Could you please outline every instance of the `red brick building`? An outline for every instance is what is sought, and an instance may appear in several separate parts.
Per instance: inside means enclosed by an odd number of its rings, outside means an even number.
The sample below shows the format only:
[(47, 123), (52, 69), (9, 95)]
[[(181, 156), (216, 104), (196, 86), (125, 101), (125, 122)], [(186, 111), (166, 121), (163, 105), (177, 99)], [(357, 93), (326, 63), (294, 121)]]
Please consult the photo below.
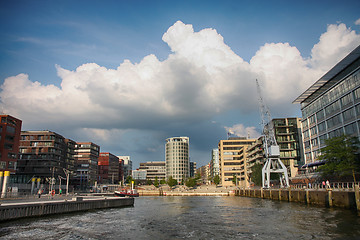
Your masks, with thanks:
[(9, 115), (0, 115), (0, 171), (10, 171), (11, 174), (15, 174), (16, 171), (19, 152), (20, 137), (21, 131), (22, 121), (16, 118)]

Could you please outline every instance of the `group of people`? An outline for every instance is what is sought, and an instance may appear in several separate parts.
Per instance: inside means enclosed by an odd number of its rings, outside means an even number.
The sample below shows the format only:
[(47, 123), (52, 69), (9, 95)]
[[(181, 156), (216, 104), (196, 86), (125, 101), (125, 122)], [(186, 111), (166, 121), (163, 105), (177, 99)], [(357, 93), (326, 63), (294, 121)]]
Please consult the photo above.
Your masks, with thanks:
[[(40, 188), (37, 193), (38, 194), (38, 198), (41, 198), (41, 194), (45, 191), (44, 190)], [(52, 190), (50, 193), (52, 197), (55, 195), (55, 190)], [(62, 189), (60, 187), (59, 191), (59, 195), (63, 194), (62, 193)]]

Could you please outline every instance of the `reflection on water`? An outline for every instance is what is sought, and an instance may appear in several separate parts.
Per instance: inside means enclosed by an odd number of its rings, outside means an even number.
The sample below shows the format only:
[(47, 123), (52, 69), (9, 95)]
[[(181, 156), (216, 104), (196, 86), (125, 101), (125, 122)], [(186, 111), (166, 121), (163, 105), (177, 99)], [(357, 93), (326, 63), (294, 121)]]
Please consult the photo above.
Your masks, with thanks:
[(7, 239), (138, 239), (282, 239), (359, 239), (360, 233), (360, 218), (355, 211), (340, 209), (331, 209), (305, 206), (301, 204), (281, 202), (261, 199), (233, 197), (141, 197), (135, 199), (135, 206), (130, 208), (119, 208), (70, 214), (40, 218), (27, 219), (0, 224), (0, 239)]

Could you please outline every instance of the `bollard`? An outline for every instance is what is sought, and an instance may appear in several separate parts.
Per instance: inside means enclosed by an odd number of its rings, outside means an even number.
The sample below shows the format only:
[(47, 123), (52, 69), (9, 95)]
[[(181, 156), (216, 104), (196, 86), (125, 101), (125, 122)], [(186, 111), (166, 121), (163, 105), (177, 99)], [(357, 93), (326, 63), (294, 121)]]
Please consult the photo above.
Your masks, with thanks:
[(332, 189), (328, 189), (328, 197), (329, 207), (333, 207), (332, 191)]
[(7, 193), (7, 189), (10, 176), (10, 171), (5, 171), (4, 174), (4, 178), (2, 191), (1, 198), (5, 198)]
[(359, 188), (359, 184), (355, 184), (355, 199), (358, 212), (359, 210), (360, 212), (360, 195)]
[(0, 171), (0, 193), (2, 191), (3, 177), (4, 174), (3, 171)]
[(34, 193), (35, 185), (36, 178), (33, 177), (31, 180), (32, 183), (31, 188), (31, 195), (35, 194)]

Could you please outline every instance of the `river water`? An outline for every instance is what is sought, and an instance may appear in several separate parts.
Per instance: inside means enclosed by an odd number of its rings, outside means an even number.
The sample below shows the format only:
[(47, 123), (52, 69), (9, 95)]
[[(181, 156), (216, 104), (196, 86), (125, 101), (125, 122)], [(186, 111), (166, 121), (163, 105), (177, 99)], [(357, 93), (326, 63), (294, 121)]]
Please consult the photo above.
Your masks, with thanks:
[(136, 198), (134, 207), (108, 209), (39, 218), (24, 219), (0, 224), (0, 239), (134, 239), (220, 239), (338, 239), (360, 239), (360, 217), (355, 210), (333, 209), (303, 205), (303, 204), (274, 201), (263, 199), (235, 197), (142, 197)]

